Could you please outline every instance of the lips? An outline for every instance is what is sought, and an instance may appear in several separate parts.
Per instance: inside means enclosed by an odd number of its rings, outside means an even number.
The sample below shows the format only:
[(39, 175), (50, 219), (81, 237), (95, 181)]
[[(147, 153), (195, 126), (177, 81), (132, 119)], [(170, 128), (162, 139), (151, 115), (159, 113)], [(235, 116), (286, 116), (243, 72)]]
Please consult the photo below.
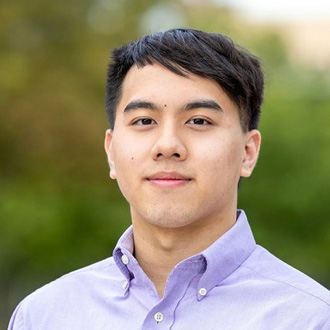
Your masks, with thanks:
[(156, 186), (163, 187), (175, 187), (184, 185), (191, 181), (191, 178), (176, 172), (159, 172), (147, 177), (147, 180), (152, 184)]

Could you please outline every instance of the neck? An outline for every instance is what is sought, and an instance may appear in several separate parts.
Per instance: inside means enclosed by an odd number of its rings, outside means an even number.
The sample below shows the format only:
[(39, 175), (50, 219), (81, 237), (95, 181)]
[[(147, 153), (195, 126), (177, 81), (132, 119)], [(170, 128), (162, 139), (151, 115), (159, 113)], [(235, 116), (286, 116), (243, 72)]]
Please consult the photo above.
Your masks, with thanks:
[(210, 219), (203, 219), (197, 223), (194, 223), (188, 226), (177, 228), (170, 228), (158, 227), (143, 219), (132, 211), (132, 219), (134, 231), (134, 248), (135, 256), (141, 267), (153, 283), (160, 297), (164, 296), (165, 285), (169, 274), (176, 264), (189, 257), (199, 253), (207, 248), (234, 225), (236, 220), (236, 209), (228, 213), (224, 214), (218, 215)]

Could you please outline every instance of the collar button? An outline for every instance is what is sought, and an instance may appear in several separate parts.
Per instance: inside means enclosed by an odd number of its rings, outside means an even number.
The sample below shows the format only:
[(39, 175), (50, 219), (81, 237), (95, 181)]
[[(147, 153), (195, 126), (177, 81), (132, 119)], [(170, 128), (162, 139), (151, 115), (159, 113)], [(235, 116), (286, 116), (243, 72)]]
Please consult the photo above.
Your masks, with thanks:
[(129, 259), (127, 255), (123, 254), (121, 257), (121, 259), (123, 263), (123, 264), (127, 265), (129, 263)]
[(205, 288), (201, 288), (199, 289), (199, 293), (201, 296), (205, 296), (207, 294), (207, 290)]

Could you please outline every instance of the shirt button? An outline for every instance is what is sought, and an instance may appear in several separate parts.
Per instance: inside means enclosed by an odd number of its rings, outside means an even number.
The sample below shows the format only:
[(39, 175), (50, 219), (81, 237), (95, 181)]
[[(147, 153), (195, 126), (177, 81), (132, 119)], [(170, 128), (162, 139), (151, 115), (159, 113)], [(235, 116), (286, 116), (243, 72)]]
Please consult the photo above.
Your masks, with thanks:
[(207, 294), (207, 290), (205, 288), (201, 288), (199, 291), (199, 293), (201, 296), (205, 296)]
[(160, 322), (163, 321), (164, 317), (164, 316), (161, 312), (157, 312), (154, 316), (154, 318), (156, 322)]
[(129, 263), (129, 259), (128, 259), (127, 255), (123, 254), (121, 257), (121, 259), (123, 263), (123, 264), (127, 265)]

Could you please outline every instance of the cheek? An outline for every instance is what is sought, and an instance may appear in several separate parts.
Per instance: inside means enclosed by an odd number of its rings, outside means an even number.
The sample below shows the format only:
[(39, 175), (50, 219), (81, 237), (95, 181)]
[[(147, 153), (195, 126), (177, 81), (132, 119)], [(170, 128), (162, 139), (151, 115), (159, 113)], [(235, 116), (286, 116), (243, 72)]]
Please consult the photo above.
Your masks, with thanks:
[(137, 154), (136, 150), (132, 150), (131, 148), (127, 148), (127, 149), (122, 148), (120, 151), (116, 151), (114, 159), (117, 175), (118, 176), (126, 175), (132, 173), (132, 168), (136, 167), (137, 159)]
[(120, 150), (115, 152), (115, 160), (116, 176), (116, 180), (120, 190), (125, 198), (130, 201), (130, 196), (132, 189), (134, 185), (134, 178), (133, 176), (136, 172), (136, 156), (133, 151), (128, 149), (123, 148)]
[(126, 162), (129, 160), (133, 160), (136, 158), (136, 154), (138, 151), (139, 146), (140, 145), (135, 142), (134, 144), (134, 139), (130, 138), (130, 134), (126, 134), (126, 136), (120, 132), (119, 132), (116, 139), (115, 138), (113, 142), (113, 146), (115, 161), (118, 162)]
[(124, 142), (116, 143), (116, 140), (113, 147), (114, 155), (114, 160), (116, 171), (118, 181), (123, 182), (131, 181), (131, 176), (136, 175), (139, 170), (139, 167), (142, 165), (143, 159), (146, 159), (145, 154), (145, 150), (143, 150), (143, 144), (137, 142), (126, 137)]
[(226, 180), (229, 176), (232, 180), (233, 177), (239, 176), (241, 164), (241, 149), (242, 147), (240, 141), (231, 139), (223, 138), (218, 138), (213, 140), (211, 144), (209, 143), (199, 144), (198, 149), (196, 144), (194, 149), (194, 153), (200, 161), (200, 165), (203, 173), (207, 174), (208, 176), (211, 172), (213, 177), (221, 178), (221, 180)]

